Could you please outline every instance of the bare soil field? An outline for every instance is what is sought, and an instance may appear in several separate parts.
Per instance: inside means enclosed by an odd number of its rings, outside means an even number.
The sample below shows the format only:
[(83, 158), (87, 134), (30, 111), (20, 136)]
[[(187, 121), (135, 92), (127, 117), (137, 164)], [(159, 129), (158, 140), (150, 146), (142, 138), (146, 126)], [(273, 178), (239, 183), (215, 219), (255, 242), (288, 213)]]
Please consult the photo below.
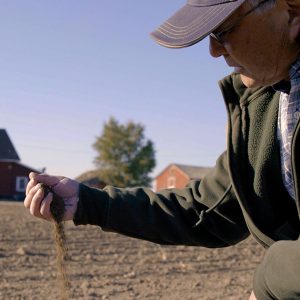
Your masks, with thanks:
[[(75, 226), (70, 221), (66, 225), (69, 253), (68, 268), (71, 284), (71, 292), (70, 299), (142, 299), (161, 300), (228, 299), (248, 299), (251, 289), (253, 273), (257, 265), (261, 260), (264, 252), (263, 248), (250, 238), (236, 246), (222, 249), (208, 249), (196, 247), (176, 246), (161, 246), (111, 233), (104, 232), (97, 226)], [(21, 203), (0, 201), (0, 299), (53, 299), (60, 300), (60, 294), (56, 278), (56, 251), (52, 234), (52, 224), (32, 217)]]

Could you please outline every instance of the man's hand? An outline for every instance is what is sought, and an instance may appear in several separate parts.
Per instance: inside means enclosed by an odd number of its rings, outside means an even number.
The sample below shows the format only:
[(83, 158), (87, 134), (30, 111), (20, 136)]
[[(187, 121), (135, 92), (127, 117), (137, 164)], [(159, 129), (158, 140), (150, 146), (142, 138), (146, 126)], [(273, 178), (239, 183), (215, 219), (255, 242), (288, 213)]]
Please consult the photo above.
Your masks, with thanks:
[(64, 220), (73, 220), (77, 207), (78, 195), (79, 183), (76, 181), (65, 177), (59, 176), (52, 176), (44, 174), (38, 174), (32, 172), (29, 176), (30, 180), (27, 186), (26, 191), (26, 197), (24, 201), (24, 206), (29, 209), (29, 210), (32, 215), (49, 221), (53, 219), (50, 210), (50, 205), (52, 201), (53, 197), (51, 192), (44, 196), (44, 190), (41, 184), (44, 184), (52, 189), (56, 194), (64, 199), (65, 205), (65, 211)]
[(256, 295), (255, 297), (253, 290), (250, 296), (249, 300), (257, 300)]

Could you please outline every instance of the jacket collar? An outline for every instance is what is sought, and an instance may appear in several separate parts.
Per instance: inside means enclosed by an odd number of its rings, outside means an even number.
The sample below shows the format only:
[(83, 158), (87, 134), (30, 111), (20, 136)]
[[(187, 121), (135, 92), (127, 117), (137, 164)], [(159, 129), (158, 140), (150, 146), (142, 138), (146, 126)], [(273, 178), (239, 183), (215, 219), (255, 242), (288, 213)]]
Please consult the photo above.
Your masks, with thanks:
[(236, 73), (233, 73), (219, 81), (219, 85), (223, 94), (226, 103), (234, 103), (243, 106), (248, 105), (252, 101), (259, 97), (260, 95), (269, 91), (274, 92), (273, 87), (266, 87), (248, 88), (244, 85), (241, 79), (240, 74)]

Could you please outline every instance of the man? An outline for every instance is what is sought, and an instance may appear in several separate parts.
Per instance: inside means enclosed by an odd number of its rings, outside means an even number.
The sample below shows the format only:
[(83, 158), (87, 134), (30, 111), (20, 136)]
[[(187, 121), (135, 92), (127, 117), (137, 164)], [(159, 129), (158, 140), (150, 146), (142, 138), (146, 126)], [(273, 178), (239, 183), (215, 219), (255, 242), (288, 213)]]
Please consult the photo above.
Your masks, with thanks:
[(299, 224), (300, 206), (300, 159), (300, 126), (298, 121), (300, 108), (300, 0), (189, 0), (187, 4), (152, 34), (153, 38), (164, 46), (175, 48), (191, 46), (209, 35), (211, 55), (215, 57), (223, 56), (228, 65), (234, 67), (234, 73), (220, 82), (228, 113), (228, 142), (226, 151), (219, 158), (214, 169), (201, 181), (193, 181), (184, 189), (164, 190), (156, 194), (147, 188), (119, 189), (109, 186), (102, 190), (91, 189), (65, 177), (31, 174), (24, 203), (34, 216), (51, 220), (49, 209), (53, 194), (44, 195), (39, 183), (44, 183), (64, 198), (66, 205), (65, 220), (73, 220), (75, 224), (96, 224), (104, 229), (163, 244), (197, 245), (207, 247), (222, 247), (232, 245), (246, 238), (250, 233), (261, 244), (268, 249), (264, 259), (255, 272), (251, 299), (300, 299), (300, 228)]

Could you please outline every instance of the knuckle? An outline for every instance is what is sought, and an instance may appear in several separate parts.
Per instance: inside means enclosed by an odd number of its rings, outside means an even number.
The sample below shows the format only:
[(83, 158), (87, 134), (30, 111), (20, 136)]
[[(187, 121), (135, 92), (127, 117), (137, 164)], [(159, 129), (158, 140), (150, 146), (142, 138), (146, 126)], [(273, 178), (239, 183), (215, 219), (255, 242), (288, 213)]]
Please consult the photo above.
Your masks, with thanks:
[(38, 174), (34, 172), (30, 172), (29, 175), (29, 176), (30, 179), (34, 179), (37, 175)]
[(38, 184), (34, 186), (30, 189), (29, 194), (33, 196), (34, 195), (41, 189), (41, 184)]

